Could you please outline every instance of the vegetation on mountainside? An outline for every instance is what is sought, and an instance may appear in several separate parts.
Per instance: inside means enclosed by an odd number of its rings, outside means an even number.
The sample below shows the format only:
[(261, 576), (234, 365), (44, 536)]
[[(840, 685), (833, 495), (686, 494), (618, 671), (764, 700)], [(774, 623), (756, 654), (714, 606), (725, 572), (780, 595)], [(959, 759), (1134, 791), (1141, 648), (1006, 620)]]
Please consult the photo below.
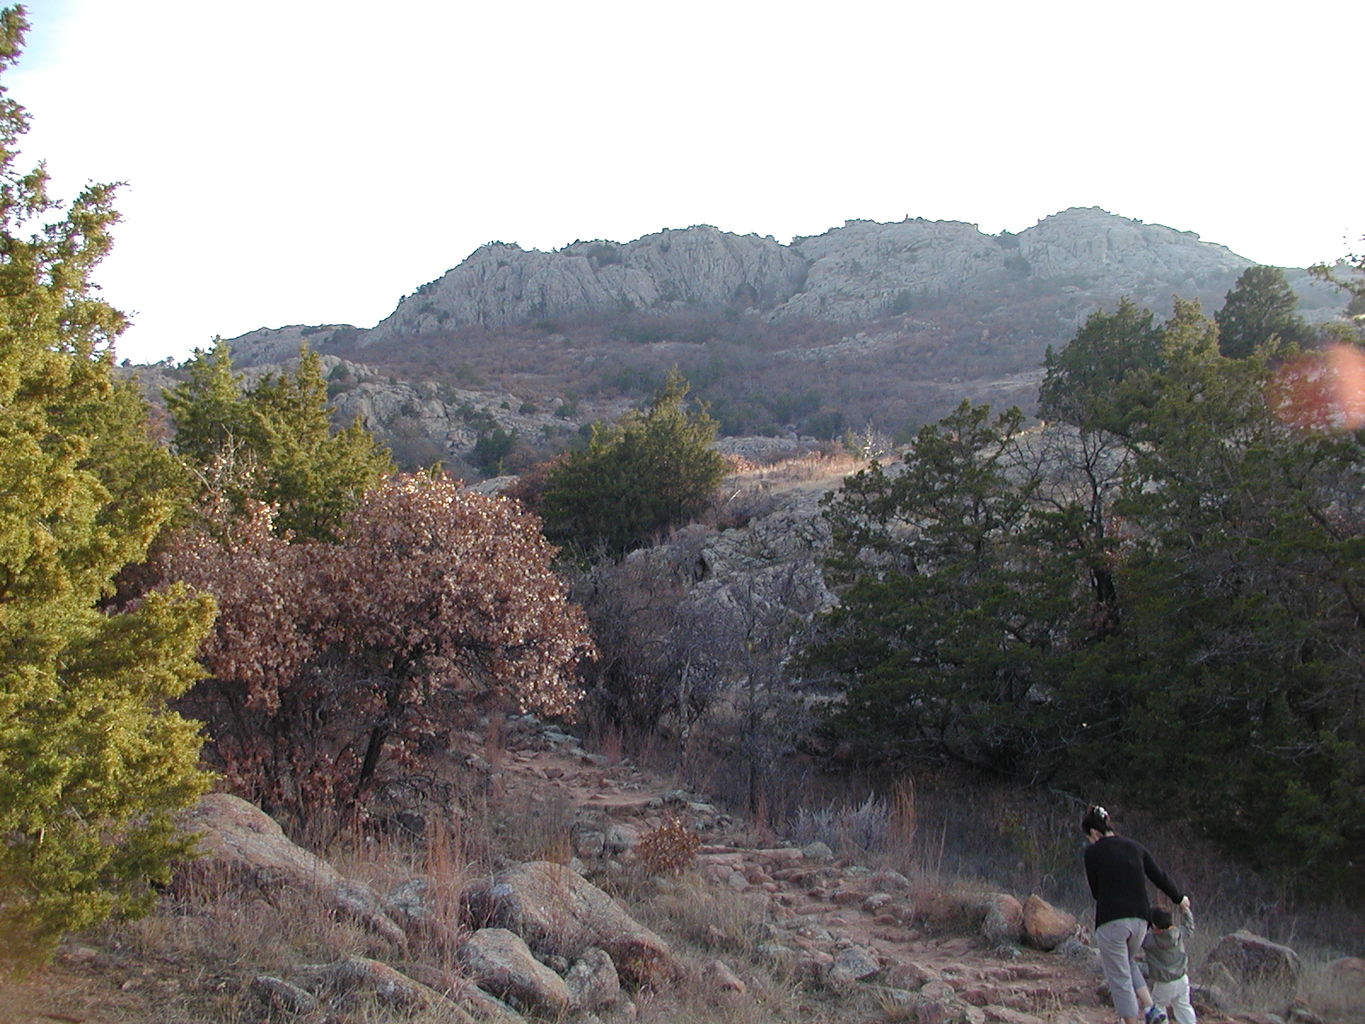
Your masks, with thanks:
[(1315, 332), (1295, 313), (1298, 301), (1281, 268), (1257, 265), (1250, 267), (1240, 275), (1233, 289), (1227, 293), (1224, 304), (1215, 315), (1218, 331), (1219, 352), (1230, 358), (1246, 358), (1275, 339), (1282, 344), (1301, 344), (1309, 340)]
[(358, 421), (336, 431), (331, 425), (320, 358), (304, 348), (293, 371), (267, 375), (249, 389), (233, 371), (229, 346), (220, 342), (209, 351), (197, 350), (182, 368), (186, 379), (163, 395), (175, 429), (173, 445), (176, 451), (204, 486), (216, 488), (240, 513), (249, 501), (265, 503), (275, 508), (274, 531), (297, 539), (335, 540), (342, 519), (357, 505), (362, 495), (394, 468), (388, 454)]
[[(110, 344), (125, 326), (122, 315), (94, 296), (89, 275), (111, 246), (113, 187), (91, 184), (64, 210), (48, 194), (45, 168), (23, 171), (15, 161), (28, 116), (14, 100), (0, 99), (0, 482), (0, 960), (44, 958), (64, 931), (82, 928), (113, 914), (145, 910), (170, 864), (190, 843), (174, 829), (172, 816), (204, 790), (208, 777), (198, 769), (199, 728), (166, 708), (201, 674), (193, 655), (212, 618), (212, 603), (173, 586), (130, 612), (103, 614), (98, 606), (113, 593), (113, 578), (127, 563), (140, 560), (176, 505), (178, 481), (167, 456), (149, 437), (145, 409), (130, 388), (112, 383)], [(0, 11), (0, 65), (16, 61), (28, 25), (21, 7)]]
[(1350, 297), (1345, 313), (1352, 322), (1355, 340), (1359, 341), (1365, 337), (1365, 296), (1365, 253), (1358, 252), (1348, 256), (1336, 266), (1318, 265), (1310, 268), (1310, 273), (1315, 277), (1335, 285), (1348, 293)]
[(413, 785), (432, 776), (430, 762), (446, 752), (450, 734), (480, 709), (509, 702), (523, 709), (571, 716), (578, 698), (572, 670), (592, 649), (582, 614), (566, 601), (566, 588), (550, 569), (554, 549), (544, 539), (537, 520), (509, 499), (471, 493), (445, 476), (395, 476), (365, 495), (339, 528), (336, 543), (289, 543), (272, 532), (270, 507), (257, 505), (247, 517), (208, 513), (209, 526), (178, 534), (160, 558), (161, 573), (215, 595), (220, 610), (216, 630), (204, 653), (210, 677), (192, 690), (186, 704), (211, 725), (210, 753), (231, 787), (294, 824), (330, 825), (364, 813), (385, 784)]
[(661, 532), (692, 519), (707, 507), (725, 471), (725, 461), (713, 448), (717, 426), (704, 409), (687, 408), (688, 383), (672, 373), (649, 407), (642, 411), (633, 411), (612, 424), (594, 424), (586, 446), (569, 451), (548, 467), (542, 490), (528, 497), (544, 520), (546, 534), (552, 540), (586, 554), (600, 551), (616, 558), (645, 543)]
[(1154, 806), (1173, 807), (1257, 862), (1302, 870), (1302, 878), (1344, 884), (1365, 850), (1365, 698), (1358, 666), (1365, 655), (1365, 439), (1322, 404), (1327, 364), (1297, 361), (1272, 345), (1235, 360), (1219, 355), (1217, 328), (1190, 303), (1177, 303), (1175, 315), (1157, 330), (1131, 306), (1093, 316), (1067, 350), (1049, 358), (1041, 405), (1074, 428), (1060, 445), (1047, 432), (1023, 431), (1018, 417), (968, 406), (916, 436), (898, 473), (873, 465), (828, 501), (836, 542), (831, 574), (843, 594), (810, 658), (846, 680), (847, 698), (830, 721), (830, 734), (870, 759), (955, 758), (1011, 775), (1128, 792)]

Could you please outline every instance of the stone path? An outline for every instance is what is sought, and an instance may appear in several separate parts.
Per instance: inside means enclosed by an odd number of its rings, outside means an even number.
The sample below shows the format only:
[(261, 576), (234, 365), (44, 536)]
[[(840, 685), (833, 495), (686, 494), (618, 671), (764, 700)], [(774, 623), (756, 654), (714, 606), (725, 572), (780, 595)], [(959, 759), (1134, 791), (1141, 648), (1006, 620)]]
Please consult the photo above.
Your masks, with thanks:
[[(775, 958), (788, 958), (799, 974), (830, 987), (867, 983), (883, 986), (889, 1002), (905, 1001), (911, 1014), (985, 1024), (1111, 1024), (1115, 1020), (1090, 948), (1074, 939), (1047, 953), (1012, 943), (991, 943), (963, 911), (984, 895), (920, 892), (910, 880), (892, 871), (874, 871), (792, 847), (752, 847), (743, 823), (697, 797), (667, 787), (628, 762), (613, 763), (578, 746), (575, 738), (552, 729), (512, 737), (495, 781), (505, 791), (538, 790), (573, 807), (575, 852), (586, 858), (607, 854), (661, 824), (667, 814), (679, 814), (704, 837), (697, 868), (716, 885), (766, 902), (770, 939), (759, 950)], [(1202, 1024), (1237, 1024), (1244, 1019), (1205, 1010)]]

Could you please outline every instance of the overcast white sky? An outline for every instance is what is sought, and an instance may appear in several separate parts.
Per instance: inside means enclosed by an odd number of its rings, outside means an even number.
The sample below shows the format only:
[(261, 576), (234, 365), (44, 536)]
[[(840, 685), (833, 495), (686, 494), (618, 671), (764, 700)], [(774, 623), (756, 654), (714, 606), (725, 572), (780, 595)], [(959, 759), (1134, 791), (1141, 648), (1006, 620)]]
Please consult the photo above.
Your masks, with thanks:
[(374, 326), (406, 295), (493, 239), (549, 250), (579, 239), (629, 240), (656, 230), (702, 223), (789, 240), (855, 219), (948, 218), (1017, 232), (1068, 206), (1089, 206), (1190, 231), (1257, 261), (1297, 267), (1342, 256), (1365, 231), (1359, 173), (1365, 153), (1356, 108), (1365, 1), (1323, 0), (1302, 7), (1216, 0), (1147, 3), (737, 0), (477, 0), (32, 0), (28, 49), (7, 85), (34, 118), (24, 158), (45, 159), (64, 198), (88, 181), (123, 181), (116, 249), (97, 275), (106, 298), (135, 317), (117, 353), (144, 363), (265, 326), (334, 323)]

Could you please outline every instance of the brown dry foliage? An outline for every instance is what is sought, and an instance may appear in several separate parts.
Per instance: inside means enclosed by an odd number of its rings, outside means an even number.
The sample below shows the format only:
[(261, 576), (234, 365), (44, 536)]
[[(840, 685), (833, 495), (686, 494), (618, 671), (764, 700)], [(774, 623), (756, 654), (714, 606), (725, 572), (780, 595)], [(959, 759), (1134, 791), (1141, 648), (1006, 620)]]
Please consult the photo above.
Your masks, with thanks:
[(317, 809), (361, 810), (388, 765), (416, 771), (475, 707), (511, 700), (520, 710), (571, 715), (581, 697), (575, 682), (576, 665), (594, 653), (585, 618), (551, 568), (554, 551), (540, 532), (538, 520), (511, 500), (469, 492), (449, 478), (399, 474), (366, 496), (345, 525), (340, 544), (289, 543), (270, 534), (270, 509), (256, 506), (246, 518), (180, 536), (162, 555), (161, 577), (182, 580), (217, 597), (219, 621), (202, 654), (211, 677), (190, 693), (189, 710), (206, 720), (223, 774), (233, 789), (301, 822)]
[(659, 825), (641, 837), (636, 849), (645, 868), (652, 874), (680, 874), (693, 863), (701, 844), (701, 838), (676, 815), (670, 815)]

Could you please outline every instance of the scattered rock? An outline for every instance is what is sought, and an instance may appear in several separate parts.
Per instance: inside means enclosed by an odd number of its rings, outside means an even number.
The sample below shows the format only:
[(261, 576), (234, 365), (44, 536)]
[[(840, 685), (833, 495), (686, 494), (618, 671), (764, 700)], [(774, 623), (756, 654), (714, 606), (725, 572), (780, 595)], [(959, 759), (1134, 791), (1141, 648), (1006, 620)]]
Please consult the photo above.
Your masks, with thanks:
[(577, 823), (571, 830), (571, 841), (574, 852), (578, 857), (593, 859), (602, 857), (606, 849), (606, 837), (603, 829), (594, 825), (583, 823)]
[(1335, 1005), (1340, 1005), (1344, 1011), (1365, 1011), (1365, 959), (1353, 957), (1337, 959), (1325, 966), (1324, 973), (1330, 987), (1329, 1000)]
[(1023, 938), (1025, 929), (1025, 918), (1024, 909), (1017, 899), (1010, 895), (1002, 893), (992, 893), (984, 898), (985, 911), (981, 926), (982, 935), (993, 945), (1005, 943), (1017, 943)]
[(876, 888), (904, 892), (910, 889), (911, 885), (908, 878), (896, 871), (888, 869), (884, 869), (874, 872), (869, 878), (869, 882)]
[(494, 995), (511, 1001), (535, 1013), (552, 1016), (568, 1012), (572, 1001), (571, 994), (565, 980), (548, 967), (537, 961), (524, 941), (514, 933), (502, 928), (489, 928), (476, 931), (459, 947), (457, 958), (477, 986)]
[(361, 922), (372, 931), (399, 946), (406, 942), (405, 932), (384, 911), (379, 897), (369, 886), (344, 878), (326, 861), (288, 840), (279, 824), (251, 803), (226, 793), (205, 794), (185, 815), (182, 822), (185, 831), (198, 833), (198, 849), (202, 856), (181, 869), (192, 874), (211, 874), (216, 870), (265, 889), (292, 888), (314, 893), (330, 907)]
[(640, 833), (638, 829), (627, 825), (619, 824), (613, 824), (606, 828), (604, 834), (604, 843), (605, 853), (610, 856), (618, 856), (634, 849), (640, 839)]
[(832, 849), (825, 843), (821, 841), (816, 841), (803, 846), (801, 852), (805, 859), (821, 863), (832, 861), (834, 857)]
[(1292, 991), (1296, 986), (1302, 971), (1301, 960), (1293, 950), (1247, 931), (1240, 930), (1220, 939), (1208, 957), (1208, 963), (1224, 965), (1241, 983), (1277, 986)]
[(273, 1008), (296, 1014), (314, 1013), (321, 1008), (317, 998), (302, 988), (284, 980), (270, 975), (258, 975), (251, 981), (251, 989)]
[(702, 979), (710, 990), (715, 992), (738, 995), (744, 995), (747, 991), (747, 986), (724, 961), (717, 959), (709, 962), (702, 968)]
[(618, 1004), (621, 994), (619, 977), (615, 965), (608, 954), (602, 949), (592, 948), (587, 950), (571, 966), (564, 977), (571, 995), (573, 1009), (577, 1011), (606, 1009)]
[(405, 1009), (425, 1007), (443, 1002), (443, 998), (439, 993), (386, 964), (364, 957), (352, 956), (329, 964), (311, 965), (300, 969), (299, 974), (309, 980), (312, 986), (325, 986), (344, 999), (367, 992), (382, 1004)]
[(851, 946), (838, 952), (826, 973), (825, 981), (831, 988), (844, 988), (874, 976), (881, 970), (881, 966), (873, 955), (867, 950), (857, 946)]
[(638, 986), (676, 980), (682, 971), (666, 941), (631, 918), (605, 893), (563, 865), (547, 862), (533, 862), (514, 866), (490, 879), (481, 879), (469, 885), (461, 895), (461, 906), (470, 927), (501, 927), (514, 931), (535, 951), (577, 958), (594, 946), (607, 951), (622, 978)]
[(937, 973), (913, 962), (902, 962), (888, 966), (884, 981), (891, 987), (906, 990), (917, 990), (931, 981), (939, 979)]

